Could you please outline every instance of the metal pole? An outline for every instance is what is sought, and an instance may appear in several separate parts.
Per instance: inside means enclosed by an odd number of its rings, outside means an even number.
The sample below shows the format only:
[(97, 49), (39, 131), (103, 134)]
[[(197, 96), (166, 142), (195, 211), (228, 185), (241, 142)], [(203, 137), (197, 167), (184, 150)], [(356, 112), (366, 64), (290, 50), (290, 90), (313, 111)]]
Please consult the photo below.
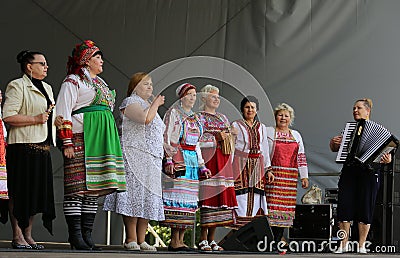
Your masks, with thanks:
[(111, 212), (109, 211), (107, 211), (107, 224), (106, 229), (107, 227), (106, 236), (106, 245), (110, 245), (111, 231)]

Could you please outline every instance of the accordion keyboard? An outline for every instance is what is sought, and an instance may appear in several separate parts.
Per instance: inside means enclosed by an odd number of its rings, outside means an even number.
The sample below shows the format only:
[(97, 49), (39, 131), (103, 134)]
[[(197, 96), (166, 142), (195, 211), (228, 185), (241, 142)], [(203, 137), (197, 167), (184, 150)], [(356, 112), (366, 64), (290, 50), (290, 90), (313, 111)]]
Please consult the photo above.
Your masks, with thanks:
[(350, 149), (352, 134), (355, 129), (357, 125), (357, 122), (347, 122), (343, 131), (342, 136), (343, 137), (342, 140), (338, 153), (337, 152), (336, 162), (340, 163), (344, 163), (345, 162)]

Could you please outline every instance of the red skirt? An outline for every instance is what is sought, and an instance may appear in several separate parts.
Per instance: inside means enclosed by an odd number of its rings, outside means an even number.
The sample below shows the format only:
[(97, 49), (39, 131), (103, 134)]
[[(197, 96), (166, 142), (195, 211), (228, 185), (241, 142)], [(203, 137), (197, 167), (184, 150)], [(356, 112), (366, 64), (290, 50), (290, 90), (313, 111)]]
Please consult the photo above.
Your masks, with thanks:
[(199, 208), (204, 208), (221, 209), (219, 208), (232, 209), (237, 208), (237, 204), (234, 186), (234, 181), (232, 169), (232, 156), (223, 154), (220, 148), (202, 148), (202, 154), (206, 163), (206, 167), (211, 171), (212, 176), (208, 179), (200, 181), (199, 204)]

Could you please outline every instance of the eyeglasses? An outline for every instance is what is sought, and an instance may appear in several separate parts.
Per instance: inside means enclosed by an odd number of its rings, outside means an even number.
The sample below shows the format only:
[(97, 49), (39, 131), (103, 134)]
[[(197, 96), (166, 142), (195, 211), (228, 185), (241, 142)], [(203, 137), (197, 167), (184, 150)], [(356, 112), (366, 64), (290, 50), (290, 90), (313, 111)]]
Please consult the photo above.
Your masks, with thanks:
[(44, 66), (48, 66), (48, 63), (46, 62), (41, 62), (38, 61), (34, 62), (30, 62), (30, 64), (39, 64), (44, 67)]

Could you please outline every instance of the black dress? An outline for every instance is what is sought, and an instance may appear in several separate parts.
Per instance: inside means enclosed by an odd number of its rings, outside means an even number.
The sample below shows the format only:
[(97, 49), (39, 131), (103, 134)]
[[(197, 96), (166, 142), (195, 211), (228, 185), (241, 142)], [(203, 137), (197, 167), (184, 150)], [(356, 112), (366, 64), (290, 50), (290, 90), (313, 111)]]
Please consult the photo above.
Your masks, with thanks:
[[(9, 144), (7, 148), (6, 159), (8, 182), (9, 197), (13, 200), (13, 215), (17, 220), (19, 226), (22, 230), (29, 226), (29, 218), (38, 213), (42, 213), (43, 226), (52, 234), (52, 222), (55, 218), (55, 212), (53, 183), (52, 164), (50, 152), (50, 145), (52, 145), (52, 112), (47, 122), (48, 133), (47, 138), (44, 142), (38, 143), (23, 143)], [(48, 107), (52, 103), (45, 90), (41, 81), (36, 79), (32, 79), (33, 83), (46, 98)]]

